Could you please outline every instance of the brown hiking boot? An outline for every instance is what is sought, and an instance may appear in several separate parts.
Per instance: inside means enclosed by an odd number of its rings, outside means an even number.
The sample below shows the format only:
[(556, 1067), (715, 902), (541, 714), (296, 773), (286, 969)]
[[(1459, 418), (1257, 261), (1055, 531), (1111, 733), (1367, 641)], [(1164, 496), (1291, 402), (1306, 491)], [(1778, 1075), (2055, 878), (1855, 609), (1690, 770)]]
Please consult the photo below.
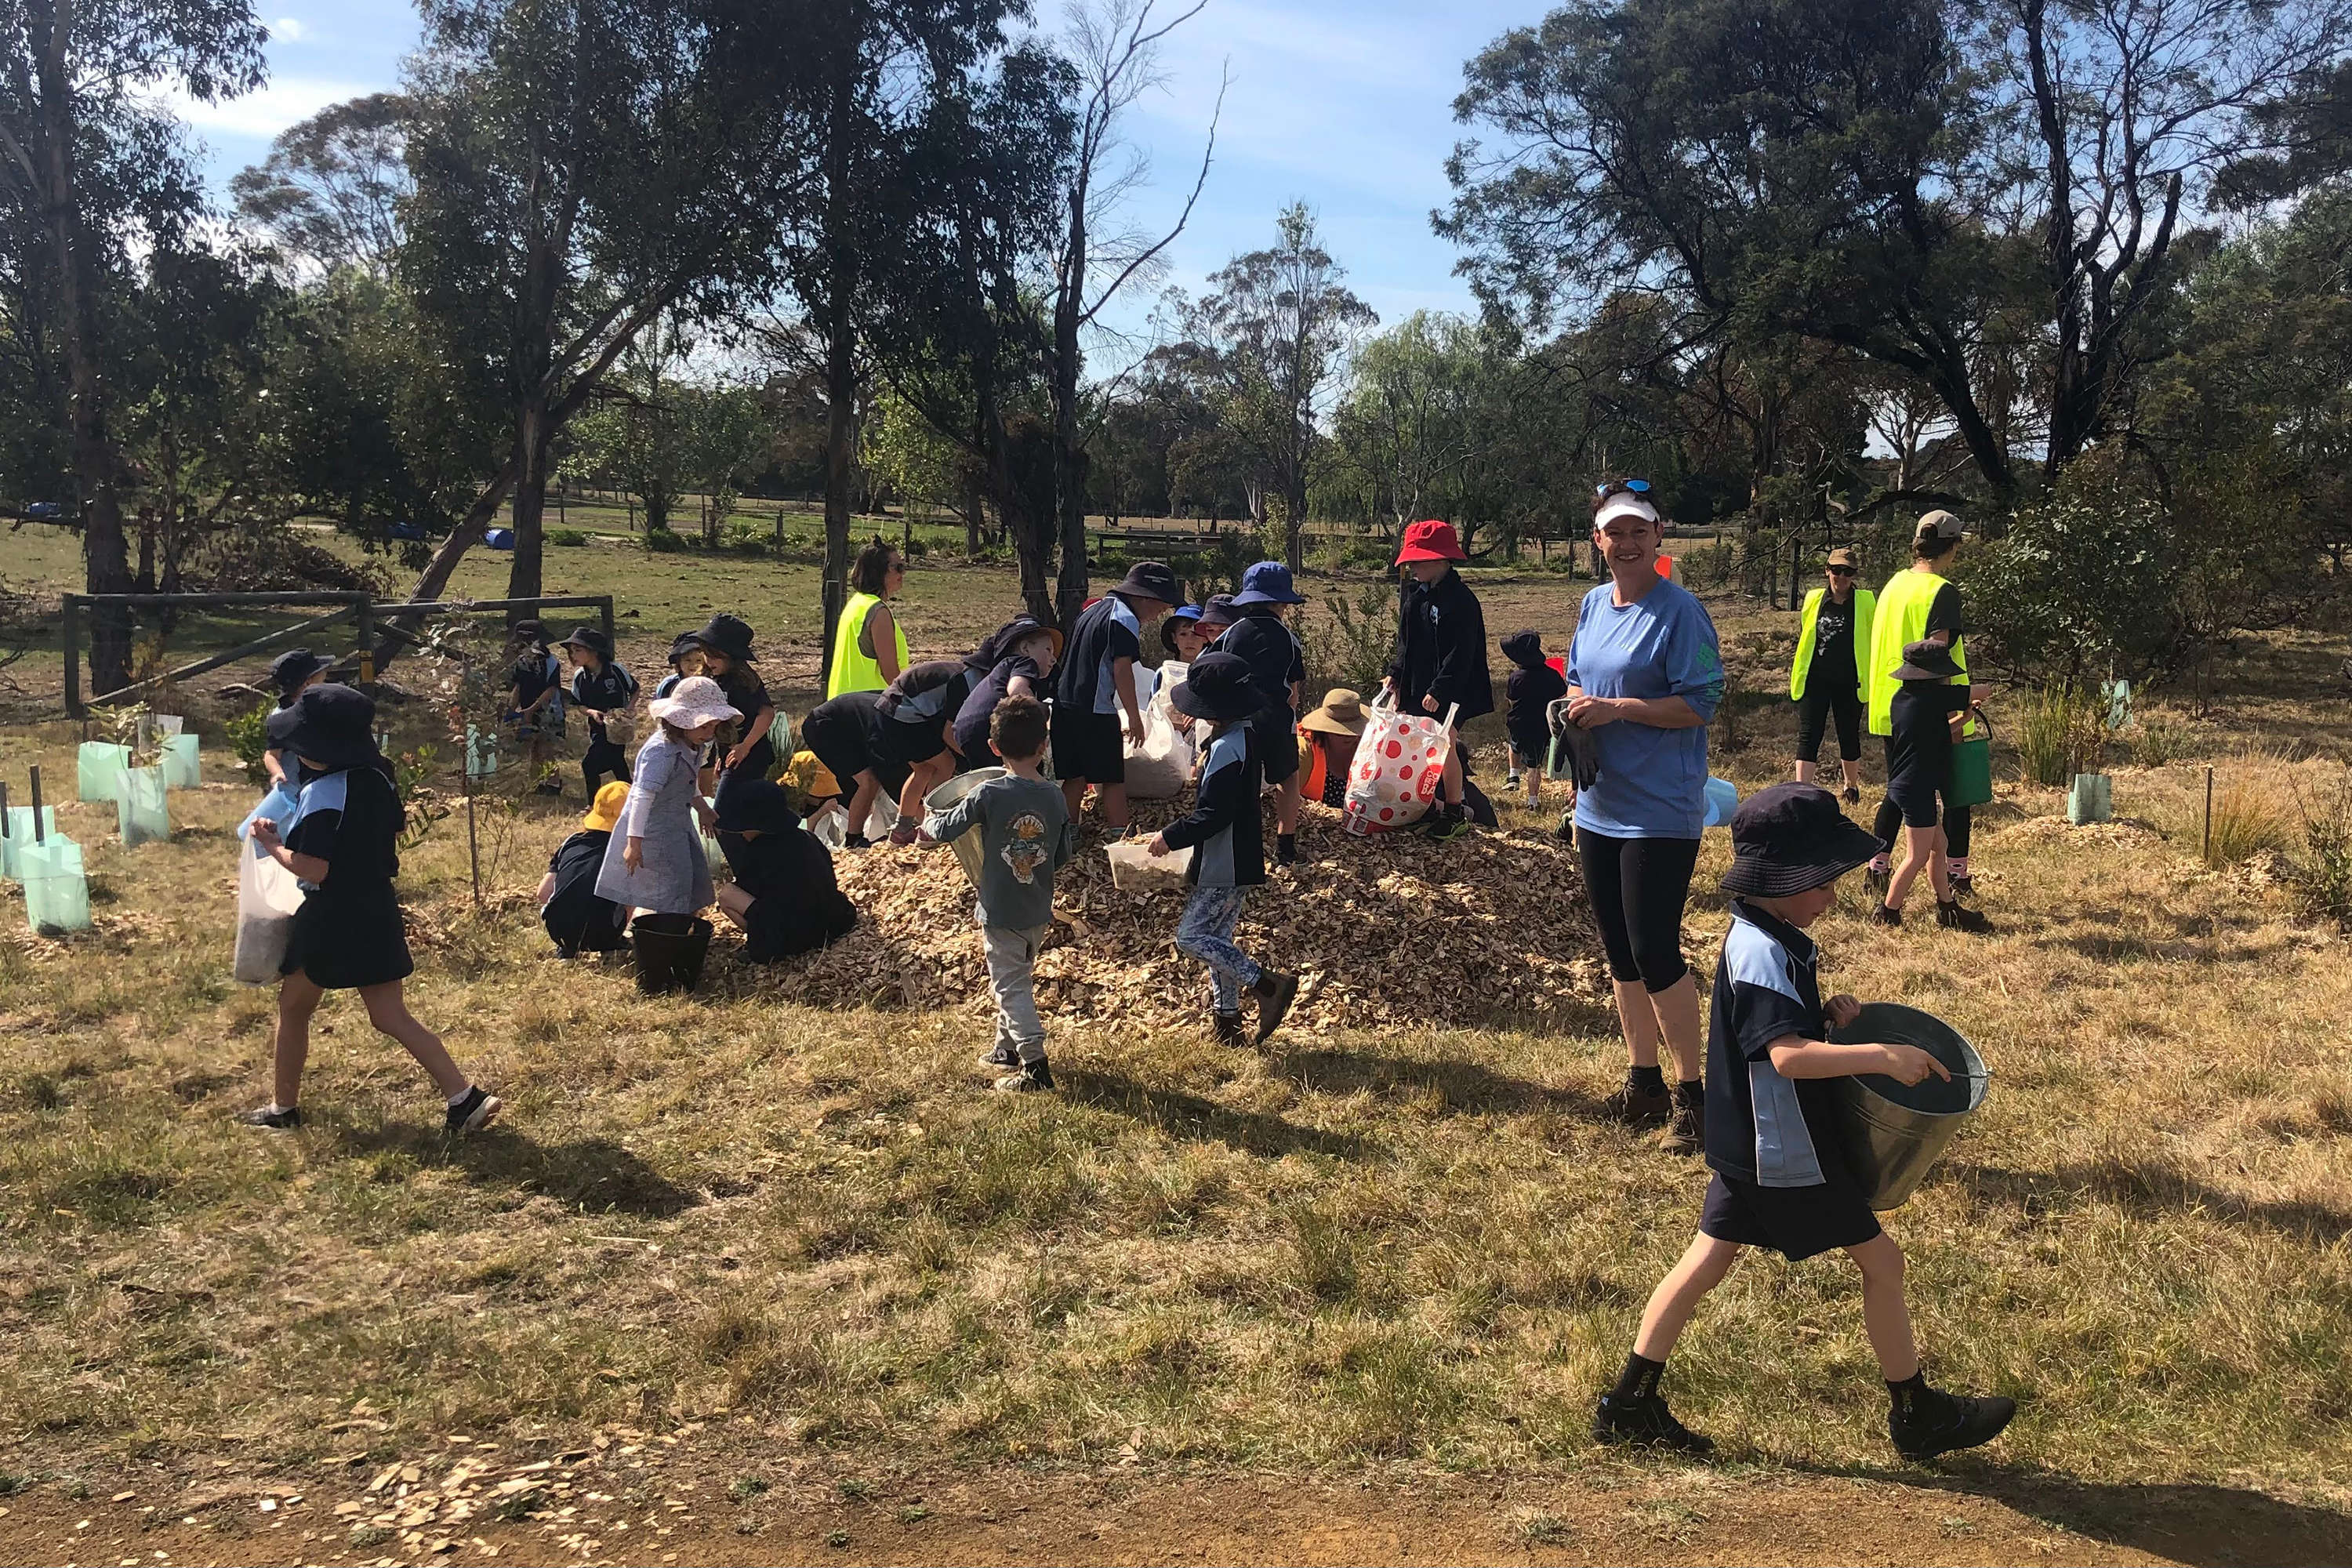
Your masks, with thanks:
[(1665, 1139), (1668, 1147), (1675, 1152), (1687, 1154), (1702, 1152), (1705, 1145), (1705, 1101), (1703, 1090), (1687, 1093), (1683, 1085), (1677, 1084), (1671, 1089), (1672, 1115)]
[(1258, 1026), (1255, 1039), (1263, 1045), (1280, 1026), (1296, 999), (1300, 984), (1297, 975), (1265, 969), (1251, 989), (1257, 1000)]
[(1665, 1124), (1673, 1113), (1673, 1105), (1669, 1094), (1664, 1089), (1654, 1091), (1637, 1088), (1630, 1080), (1601, 1103), (1601, 1110), (1604, 1117), (1635, 1128), (1657, 1127)]

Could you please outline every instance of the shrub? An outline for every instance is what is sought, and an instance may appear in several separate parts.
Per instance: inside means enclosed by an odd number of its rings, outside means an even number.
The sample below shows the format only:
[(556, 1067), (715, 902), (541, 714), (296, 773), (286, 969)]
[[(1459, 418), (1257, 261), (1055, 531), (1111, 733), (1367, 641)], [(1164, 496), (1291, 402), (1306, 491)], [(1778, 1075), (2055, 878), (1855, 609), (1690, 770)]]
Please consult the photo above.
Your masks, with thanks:
[(551, 546), (567, 547), (579, 547), (587, 544), (589, 536), (585, 531), (565, 527), (545, 529), (543, 536), (546, 543)]
[(2315, 803), (2298, 800), (2303, 817), (2304, 848), (2294, 870), (2293, 881), (2314, 914), (2352, 929), (2352, 770), (2338, 775), (2334, 788)]
[(2085, 691), (2053, 685), (2030, 692), (2021, 706), (2017, 746), (2026, 776), (2032, 783), (2063, 788), (2076, 773), (2094, 771), (2105, 743), (2104, 715), (2097, 702)]
[(2181, 720), (2161, 713), (2143, 713), (2134, 726), (2131, 742), (2133, 759), (2145, 766), (2157, 767), (2200, 754), (2194, 727)]
[(224, 727), (232, 747), (251, 781), (259, 783), (265, 776), (263, 758), (268, 747), (267, 722), (274, 705), (266, 700), (247, 713), (228, 719)]
[(683, 552), (690, 547), (688, 539), (673, 531), (663, 529), (648, 531), (644, 537), (644, 547), (648, 552), (662, 553)]
[(1319, 701), (1321, 693), (1335, 686), (1350, 686), (1369, 700), (1384, 679), (1394, 652), (1397, 593), (1387, 582), (1376, 580), (1360, 587), (1352, 596), (1339, 591), (1325, 595), (1308, 619), (1305, 633), (1309, 701)]

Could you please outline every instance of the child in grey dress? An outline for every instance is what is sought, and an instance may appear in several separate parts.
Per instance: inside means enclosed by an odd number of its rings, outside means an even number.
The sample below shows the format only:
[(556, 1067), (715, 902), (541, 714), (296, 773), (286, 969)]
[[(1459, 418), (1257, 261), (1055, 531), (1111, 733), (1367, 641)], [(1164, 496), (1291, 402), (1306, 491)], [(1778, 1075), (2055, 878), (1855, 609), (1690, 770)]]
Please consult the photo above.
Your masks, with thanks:
[(694, 818), (700, 816), (706, 829), (715, 831), (716, 816), (701, 796), (696, 778), (702, 747), (721, 725), (741, 717), (712, 679), (697, 675), (681, 680), (667, 697), (655, 699), (647, 708), (659, 731), (638, 752), (628, 795), (599, 871), (595, 893), (639, 911), (694, 915), (714, 903), (715, 889)]

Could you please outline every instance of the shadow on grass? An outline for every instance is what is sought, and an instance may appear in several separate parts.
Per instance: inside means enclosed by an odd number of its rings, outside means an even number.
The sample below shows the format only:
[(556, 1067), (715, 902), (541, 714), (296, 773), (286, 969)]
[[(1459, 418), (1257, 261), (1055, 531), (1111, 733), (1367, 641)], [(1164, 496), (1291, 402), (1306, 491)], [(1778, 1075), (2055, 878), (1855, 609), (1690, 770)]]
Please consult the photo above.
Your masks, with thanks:
[(601, 1137), (543, 1146), (520, 1131), (495, 1127), (485, 1133), (457, 1140), (416, 1123), (388, 1123), (377, 1126), (339, 1128), (338, 1140), (352, 1154), (404, 1153), (421, 1165), (459, 1168), (477, 1184), (507, 1187), (544, 1194), (567, 1205), (590, 1213), (615, 1212), (643, 1218), (669, 1219), (701, 1202), (698, 1194), (670, 1181), (624, 1146)]
[(2112, 1158), (2095, 1163), (2066, 1163), (2049, 1173), (2014, 1171), (2000, 1167), (1955, 1163), (1950, 1173), (1991, 1201), (2013, 1205), (2029, 1216), (2075, 1209), (2090, 1200), (2112, 1203), (2135, 1215), (2148, 1218), (2201, 1213), (2225, 1223), (2253, 1225), (2316, 1247), (2330, 1247), (2352, 1230), (2352, 1213), (2315, 1200), (2257, 1200), (2212, 1186), (2168, 1162), (2154, 1159), (2127, 1161)]
[(1798, 1469), (1920, 1489), (1983, 1498), (2072, 1533), (2176, 1562), (2222, 1564), (2326, 1564), (2345, 1562), (2347, 1540), (2352, 1540), (2352, 1518), (2334, 1510), (2289, 1502), (2252, 1490), (2207, 1484), (2090, 1482), (2060, 1472), (1995, 1466), (1977, 1458), (1946, 1460), (1953, 1468), (1934, 1471), (1795, 1465)]
[(1575, 1116), (1598, 1114), (1598, 1103), (1580, 1094), (1496, 1073), (1476, 1063), (1464, 1060), (1440, 1060), (1328, 1050), (1287, 1051), (1278, 1062), (1282, 1073), (1310, 1091), (1344, 1095), (1364, 1091), (1385, 1097), (1437, 1095), (1448, 1110), (1478, 1113), (1507, 1113), (1556, 1110)]
[(1274, 1159), (1300, 1151), (1349, 1159), (1360, 1158), (1370, 1151), (1366, 1141), (1357, 1136), (1301, 1127), (1273, 1115), (1233, 1110), (1200, 1096), (1172, 1090), (1146, 1088), (1123, 1076), (1079, 1068), (1056, 1071), (1056, 1080), (1066, 1100), (1114, 1111), (1156, 1127), (1172, 1137), (1192, 1140), (1214, 1140), (1250, 1153)]

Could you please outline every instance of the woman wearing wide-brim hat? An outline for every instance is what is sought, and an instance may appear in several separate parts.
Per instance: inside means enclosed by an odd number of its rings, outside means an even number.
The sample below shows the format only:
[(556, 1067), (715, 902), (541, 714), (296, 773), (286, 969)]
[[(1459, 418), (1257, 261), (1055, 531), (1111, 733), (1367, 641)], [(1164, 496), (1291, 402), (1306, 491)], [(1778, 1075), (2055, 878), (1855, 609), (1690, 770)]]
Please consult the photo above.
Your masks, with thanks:
[(1842, 547), (1830, 551), (1825, 566), (1826, 584), (1809, 592), (1801, 609), (1800, 637), (1791, 665), (1790, 698), (1797, 704), (1799, 722), (1795, 759), (1796, 782), (1812, 784), (1820, 745), (1829, 721), (1835, 721), (1845, 803), (1857, 805), (1861, 798), (1861, 731), (1864, 704), (1861, 669), (1868, 662), (1876, 595), (1857, 586), (1860, 562), (1853, 549)]
[(1336, 688), (1327, 692), (1321, 705), (1306, 714), (1297, 724), (1303, 795), (1336, 809), (1343, 806), (1349, 771), (1367, 720), (1360, 694), (1352, 689)]
[(716, 680), (707, 675), (683, 679), (668, 697), (655, 699), (647, 707), (658, 731), (639, 752), (629, 794), (599, 871), (595, 892), (640, 912), (696, 915), (712, 903), (716, 890), (694, 821), (698, 816), (706, 829), (715, 831), (716, 816), (699, 793), (696, 776), (701, 748), (723, 725), (741, 718)]
[(499, 1114), (501, 1101), (468, 1080), (438, 1037), (416, 1020), (404, 1005), (404, 981), (414, 970), (394, 880), (399, 868), (397, 842), (405, 826), (405, 807), (373, 737), (373, 700), (347, 686), (323, 685), (309, 689), (268, 721), (270, 737), (298, 766), (302, 794), (289, 822), (257, 816), (251, 825), (252, 840), (300, 883), (305, 896), (294, 917), (281, 973), (270, 1102), (239, 1117), (247, 1125), (286, 1131), (300, 1125), (299, 1097), (312, 1017), (327, 989), (355, 989), (374, 1027), (400, 1043), (428, 1073), (446, 1098), (446, 1127), (454, 1133), (478, 1131)]
[(740, 769), (753, 777), (766, 778), (775, 766), (776, 752), (772, 731), (779, 721), (778, 710), (755, 668), (752, 628), (739, 617), (723, 612), (715, 615), (694, 637), (704, 656), (704, 674), (721, 687), (728, 703), (739, 712), (740, 729), (719, 760), (719, 772), (730, 773)]

